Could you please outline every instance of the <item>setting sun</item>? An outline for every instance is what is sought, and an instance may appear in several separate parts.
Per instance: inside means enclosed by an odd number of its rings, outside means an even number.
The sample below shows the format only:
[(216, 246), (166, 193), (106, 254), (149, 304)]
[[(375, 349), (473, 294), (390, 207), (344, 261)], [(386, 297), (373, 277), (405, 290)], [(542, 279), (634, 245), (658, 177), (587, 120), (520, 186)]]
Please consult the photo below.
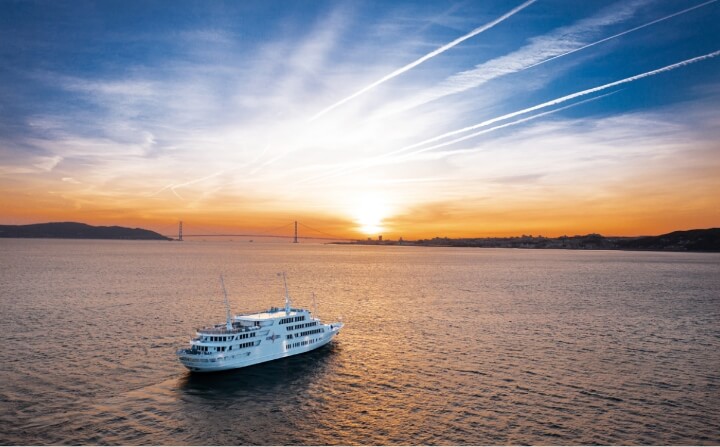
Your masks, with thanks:
[(383, 224), (383, 220), (387, 218), (389, 214), (388, 207), (379, 195), (367, 195), (362, 197), (354, 210), (354, 220), (357, 224), (357, 230), (367, 235), (378, 235), (387, 229)]

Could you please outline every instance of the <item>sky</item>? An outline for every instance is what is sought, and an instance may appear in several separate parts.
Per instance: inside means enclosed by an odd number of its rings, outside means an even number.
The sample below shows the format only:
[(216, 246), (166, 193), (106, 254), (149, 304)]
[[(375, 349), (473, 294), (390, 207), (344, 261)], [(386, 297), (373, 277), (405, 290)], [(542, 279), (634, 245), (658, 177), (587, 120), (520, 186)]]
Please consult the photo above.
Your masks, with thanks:
[(323, 235), (354, 238), (489, 237), (527, 234), (553, 236), (595, 233), (630, 236), (720, 225), (720, 0), (590, 0), (581, 2), (552, 0), (418, 1), (26, 1), (0, 0), (0, 224), (70, 221), (149, 228), (168, 235), (182, 219), (186, 232), (265, 232), (297, 220)]

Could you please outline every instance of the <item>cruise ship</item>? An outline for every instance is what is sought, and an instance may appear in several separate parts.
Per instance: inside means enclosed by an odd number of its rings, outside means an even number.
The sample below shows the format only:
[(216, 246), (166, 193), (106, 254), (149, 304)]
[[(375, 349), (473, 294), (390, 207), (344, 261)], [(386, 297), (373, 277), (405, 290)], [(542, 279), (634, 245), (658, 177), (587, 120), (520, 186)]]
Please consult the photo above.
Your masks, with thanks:
[(343, 322), (324, 324), (307, 309), (292, 308), (286, 280), (284, 272), (282, 276), (285, 287), (285, 308), (273, 307), (264, 311), (232, 316), (222, 276), (220, 278), (224, 295), (227, 317), (225, 323), (197, 329), (196, 335), (190, 342), (190, 348), (177, 350), (179, 361), (192, 372), (212, 372), (239, 368), (303, 353), (322, 347), (331, 341), (343, 327)]

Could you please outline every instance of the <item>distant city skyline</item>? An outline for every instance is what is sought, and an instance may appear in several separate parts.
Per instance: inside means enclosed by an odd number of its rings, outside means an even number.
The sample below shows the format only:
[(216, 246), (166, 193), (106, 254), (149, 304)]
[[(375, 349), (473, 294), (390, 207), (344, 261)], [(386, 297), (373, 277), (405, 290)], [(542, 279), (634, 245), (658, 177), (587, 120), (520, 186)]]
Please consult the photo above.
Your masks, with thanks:
[(568, 2), (556, 0), (478, 2), (341, 2), (319, 1), (247, 2), (1, 2), (0, 10), (0, 225), (72, 220), (97, 225), (137, 226), (155, 230), (175, 226), (178, 221), (213, 231), (261, 231), (297, 220), (335, 236), (364, 239), (537, 235), (554, 236), (595, 233), (620, 236), (660, 234), (675, 230), (720, 227), (720, 1), (645, 0)]

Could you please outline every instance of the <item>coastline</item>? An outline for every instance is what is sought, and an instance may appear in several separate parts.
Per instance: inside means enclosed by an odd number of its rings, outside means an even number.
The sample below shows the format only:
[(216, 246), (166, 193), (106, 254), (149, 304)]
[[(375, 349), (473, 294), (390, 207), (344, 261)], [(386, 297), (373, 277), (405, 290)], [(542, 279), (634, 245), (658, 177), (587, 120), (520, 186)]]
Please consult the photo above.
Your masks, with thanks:
[(443, 238), (423, 239), (411, 241), (403, 240), (361, 240), (350, 242), (333, 242), (333, 244), (348, 245), (397, 246), (489, 248), (542, 249), (589, 250), (640, 251), (665, 252), (685, 252), (716, 253), (720, 252), (720, 228), (677, 231), (657, 236), (617, 237), (607, 237), (597, 234), (570, 236), (563, 236), (555, 238), (527, 235), (516, 237), (470, 238)]

